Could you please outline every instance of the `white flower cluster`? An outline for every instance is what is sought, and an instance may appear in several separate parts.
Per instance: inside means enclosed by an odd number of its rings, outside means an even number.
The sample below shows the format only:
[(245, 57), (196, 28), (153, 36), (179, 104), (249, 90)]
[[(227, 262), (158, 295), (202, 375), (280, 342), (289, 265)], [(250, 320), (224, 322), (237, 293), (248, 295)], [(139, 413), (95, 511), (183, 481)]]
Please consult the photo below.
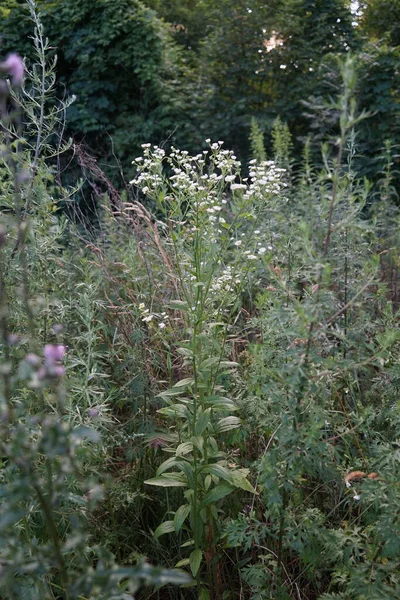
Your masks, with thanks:
[(157, 146), (153, 146), (151, 150), (151, 144), (142, 144), (143, 152), (143, 156), (137, 157), (133, 162), (137, 167), (139, 171), (137, 177), (130, 182), (130, 184), (134, 184), (141, 188), (143, 193), (146, 194), (152, 192), (163, 185), (162, 168), (162, 163), (165, 156), (165, 151)]
[[(187, 151), (182, 151), (173, 147), (167, 159), (163, 149), (149, 144), (142, 144), (143, 156), (136, 158), (133, 162), (139, 170), (138, 175), (130, 183), (141, 188), (145, 194), (153, 192), (162, 185), (162, 164), (165, 158), (173, 173), (168, 180), (172, 192), (188, 194), (193, 196), (199, 193), (209, 194), (214, 188), (236, 180), (240, 169), (240, 163), (232, 151), (221, 149), (223, 142), (219, 141), (210, 145), (210, 149), (191, 157)], [(208, 168), (210, 173), (205, 172)]]
[(223, 291), (230, 292), (234, 292), (237, 285), (240, 284), (240, 278), (234, 276), (234, 271), (232, 266), (228, 265), (224, 269), (220, 275), (220, 276), (215, 278), (210, 287), (211, 292), (218, 292)]
[[(247, 249), (242, 252), (244, 257), (249, 261), (255, 261), (261, 257), (269, 251), (273, 251), (273, 247), (270, 243), (264, 247), (263, 242), (259, 241), (261, 231), (258, 229), (253, 231), (253, 234), (252, 238), (254, 238), (253, 242), (255, 242), (256, 246), (253, 251)], [(235, 238), (231, 237), (231, 240), (236, 248), (240, 248), (245, 245), (245, 240), (242, 238), (245, 238), (245, 234), (241, 234), (242, 239), (235, 240)]]
[(165, 321), (168, 319), (167, 313), (163, 312), (159, 314), (155, 313), (151, 313), (149, 309), (145, 307), (145, 303), (139, 303), (138, 307), (141, 314), (141, 318), (142, 322), (149, 323), (154, 319), (159, 321), (158, 325), (159, 329), (164, 329), (167, 325)]
[(250, 179), (250, 183), (245, 193), (245, 198), (249, 199), (257, 195), (264, 194), (282, 195), (283, 189), (287, 187), (286, 183), (282, 181), (282, 175), (287, 171), (285, 169), (277, 167), (274, 161), (265, 161), (257, 165), (255, 159), (250, 162), (250, 170), (249, 175)]
[[(232, 151), (222, 149), (222, 140), (211, 144), (208, 138), (210, 149), (191, 157), (188, 152), (171, 147), (170, 155), (166, 158), (164, 149), (148, 144), (142, 144), (143, 156), (136, 158), (133, 162), (139, 170), (138, 176), (129, 183), (139, 186), (145, 194), (162, 185), (163, 180), (162, 173), (162, 164), (165, 158), (174, 173), (169, 178), (171, 190), (193, 194), (200, 192), (211, 193), (219, 184), (219, 191), (224, 184), (230, 184), (230, 191), (243, 190), (247, 199), (259, 193), (280, 194), (287, 185), (282, 179), (282, 175), (287, 170), (277, 167), (274, 161), (264, 161), (258, 165), (255, 160), (250, 161), (249, 183), (247, 178), (237, 183), (241, 165)], [(211, 173), (205, 172), (208, 166)]]
[[(259, 208), (268, 206), (269, 215), (272, 204), (286, 200), (284, 190), (287, 186), (284, 180), (285, 169), (279, 168), (272, 160), (259, 163), (251, 160), (249, 178), (240, 179), (240, 163), (231, 151), (222, 149), (223, 141), (213, 142), (207, 139), (208, 149), (192, 157), (187, 151), (172, 147), (168, 157), (160, 147), (143, 144), (143, 156), (134, 160), (140, 172), (131, 183), (140, 187), (145, 194), (156, 195), (162, 190), (171, 223), (175, 226), (184, 227), (183, 243), (191, 245), (189, 258), (201, 235), (203, 241), (201, 269), (200, 281), (208, 270), (207, 260), (216, 260), (213, 249), (208, 256), (209, 245), (219, 242), (234, 253), (235, 272), (230, 266), (213, 268), (214, 276), (209, 289), (212, 295), (234, 293), (240, 281), (238, 277), (258, 268), (257, 261), (261, 261), (273, 251), (272, 240), (267, 241), (263, 235)], [(143, 308), (142, 320), (149, 323), (155, 316)], [(188, 263), (181, 265), (184, 271), (193, 273), (193, 265)], [(171, 173), (168, 178), (164, 173), (164, 163), (168, 166)], [(227, 244), (223, 241), (223, 233), (228, 231)], [(166, 326), (161, 314), (159, 328)], [(256, 223), (261, 228), (251, 232)], [(197, 280), (196, 276), (192, 275), (188, 278)], [(228, 202), (232, 210), (226, 210)]]

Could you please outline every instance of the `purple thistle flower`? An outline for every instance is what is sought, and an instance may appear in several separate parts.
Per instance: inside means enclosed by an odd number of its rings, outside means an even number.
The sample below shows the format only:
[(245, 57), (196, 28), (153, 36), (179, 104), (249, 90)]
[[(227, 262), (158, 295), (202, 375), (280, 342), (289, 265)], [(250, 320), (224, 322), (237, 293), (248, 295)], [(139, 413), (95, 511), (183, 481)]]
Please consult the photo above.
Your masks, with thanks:
[(20, 337), (16, 334), (13, 333), (8, 336), (8, 341), (9, 345), (13, 346), (14, 345), (18, 344), (20, 340)]
[(7, 59), (0, 64), (0, 71), (9, 75), (13, 86), (20, 86), (23, 84), (24, 76), (24, 64), (22, 58), (18, 54), (14, 53), (10, 53), (6, 58)]
[(61, 365), (57, 365), (52, 369), (51, 373), (52, 373), (54, 377), (61, 378), (65, 375), (65, 368)]
[(30, 366), (35, 367), (39, 366), (41, 359), (37, 355), (33, 353), (30, 353), (26, 355), (25, 360)]
[(47, 375), (48, 375), (47, 370), (43, 367), (41, 367), (37, 372), (37, 377), (39, 381), (46, 379)]
[(54, 364), (55, 362), (62, 361), (65, 355), (66, 349), (64, 345), (60, 345), (46, 344), (44, 347), (44, 357), (47, 364)]
[(154, 438), (150, 443), (151, 447), (157, 450), (159, 448), (164, 446), (165, 444), (164, 440), (161, 438)]

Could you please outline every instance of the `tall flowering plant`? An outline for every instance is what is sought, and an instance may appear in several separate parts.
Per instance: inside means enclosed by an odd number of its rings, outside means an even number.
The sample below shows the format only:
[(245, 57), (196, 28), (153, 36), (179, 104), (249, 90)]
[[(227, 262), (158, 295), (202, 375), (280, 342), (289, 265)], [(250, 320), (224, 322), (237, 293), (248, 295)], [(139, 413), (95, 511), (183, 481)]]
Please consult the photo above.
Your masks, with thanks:
[[(182, 503), (176, 508), (173, 518), (162, 523), (155, 531), (155, 538), (167, 533), (185, 533), (184, 545), (190, 548), (189, 556), (179, 562), (180, 566), (188, 565), (197, 582), (199, 599), (212, 598), (219, 594), (222, 582), (218, 567), (221, 538), (219, 513), (222, 500), (239, 489), (248, 494), (257, 493), (248, 478), (249, 470), (238, 466), (232, 451), (226, 449), (233, 431), (241, 425), (235, 398), (231, 398), (228, 389), (238, 364), (232, 358), (235, 324), (241, 316), (242, 296), (258, 280), (273, 261), (273, 240), (265, 239), (263, 222), (274, 212), (277, 202), (285, 201), (285, 185), (282, 180), (283, 171), (272, 162), (252, 164), (249, 178), (241, 179), (240, 165), (233, 152), (223, 149), (223, 143), (207, 141), (208, 149), (194, 156), (173, 148), (168, 156), (163, 149), (145, 144), (143, 155), (135, 160), (139, 172), (132, 182), (162, 212), (163, 220), (158, 223), (160, 235), (168, 255), (169, 275), (173, 280), (173, 296), (167, 299), (162, 313), (158, 313), (141, 302), (142, 319), (158, 336), (160, 327), (165, 335), (178, 325), (182, 333), (180, 342), (174, 351), (181, 359), (185, 376), (159, 394), (166, 404), (158, 411), (169, 423), (168, 441), (162, 449), (171, 456), (160, 465), (155, 477), (146, 481), (146, 485), (167, 488), (182, 488)], [(140, 203), (126, 205), (125, 210), (141, 215)]]

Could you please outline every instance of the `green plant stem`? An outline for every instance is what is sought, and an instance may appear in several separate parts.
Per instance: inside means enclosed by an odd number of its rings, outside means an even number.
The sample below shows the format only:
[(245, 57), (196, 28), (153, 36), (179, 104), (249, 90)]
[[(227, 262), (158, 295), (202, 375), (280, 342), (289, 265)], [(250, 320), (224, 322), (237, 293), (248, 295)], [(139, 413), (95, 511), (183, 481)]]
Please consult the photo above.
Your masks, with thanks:
[(5, 361), (5, 369), (3, 370), (4, 394), (9, 420), (13, 420), (13, 407), (11, 401), (12, 392), (11, 391), (11, 358), (9, 348), (9, 335), (7, 317), (7, 296), (2, 267), (2, 263), (0, 263), (0, 319), (1, 331)]
[(70, 600), (70, 596), (68, 590), (68, 575), (64, 559), (62, 555), (59, 536), (58, 535), (57, 527), (55, 522), (52, 508), (50, 503), (41, 490), (39, 484), (33, 481), (32, 486), (35, 491), (44, 514), (47, 528), (52, 541), (56, 560), (59, 566), (60, 576), (64, 588), (65, 596), (65, 600)]
[(283, 563), (283, 545), (286, 511), (288, 503), (288, 495), (287, 490), (284, 482), (284, 486), (282, 496), (282, 502), (280, 519), (278, 539), (278, 545), (277, 558), (279, 573), (279, 581), (282, 582), (283, 580), (283, 574), (285, 570)]

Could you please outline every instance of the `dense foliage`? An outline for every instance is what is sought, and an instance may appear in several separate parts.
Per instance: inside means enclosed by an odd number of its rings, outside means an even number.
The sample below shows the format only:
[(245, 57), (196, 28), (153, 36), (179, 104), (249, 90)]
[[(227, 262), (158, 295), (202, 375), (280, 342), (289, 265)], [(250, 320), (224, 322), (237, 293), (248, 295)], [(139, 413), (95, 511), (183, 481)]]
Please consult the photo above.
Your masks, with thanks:
[[(399, 75), (398, 2), (379, 0), (362, 3), (358, 17), (352, 14), (350, 0), (275, 0), (271, 2), (256, 0), (193, 1), (123, 0), (71, 1), (37, 0), (50, 43), (57, 53), (58, 96), (76, 95), (76, 101), (68, 110), (67, 132), (89, 148), (90, 153), (101, 159), (108, 175), (121, 188), (121, 165), (130, 178), (130, 157), (147, 141), (168, 146), (172, 143), (195, 153), (204, 138), (223, 139), (245, 163), (249, 157), (248, 141), (252, 117), (257, 119), (265, 135), (266, 147), (271, 150), (271, 131), (273, 122), (278, 115), (289, 125), (297, 152), (310, 132), (337, 136), (337, 115), (321, 117), (321, 106), (337, 94), (340, 71), (337, 60), (351, 50), (357, 57), (359, 110), (370, 112), (370, 119), (359, 126), (359, 148), (364, 158), (355, 164), (358, 171), (376, 181), (383, 166), (382, 150), (388, 135), (395, 144), (399, 136)], [(4, 17), (0, 23), (3, 49), (31, 56), (29, 37), (31, 30), (26, 3), (8, 0), (2, 9)], [(314, 136), (314, 159), (318, 160), (320, 138)]]
[[(396, 151), (389, 135), (396, 129), (396, 25), (389, 30), (385, 44), (374, 43), (385, 25), (378, 1), (365, 8), (360, 23), (370, 38), (361, 45), (345, 2), (200, 2), (147, 2), (120, 0), (52, 2), (28, 0), (29, 19), (19, 24), (34, 36), (24, 83), (21, 59), (14, 53), (0, 63), (0, 347), (0, 600), (131, 600), (137, 598), (220, 600), (395, 600), (400, 596), (399, 239)], [(131, 182), (121, 192), (81, 143), (83, 137), (98, 156), (133, 160)], [(18, 42), (17, 20), (26, 8), (11, 0), (3, 6), (9, 44)], [(183, 147), (150, 143), (181, 115)], [(259, 57), (261, 16), (282, 42)], [(88, 219), (79, 198), (86, 185), (96, 193), (95, 218)], [(193, 115), (184, 119), (183, 90), (192, 92)], [(248, 161), (242, 162), (219, 138), (222, 131)], [(79, 160), (66, 180), (65, 168), (73, 153)], [(254, 71), (257, 61), (263, 68), (260, 88)], [(56, 31), (59, 42), (57, 63), (51, 37)], [(371, 157), (361, 150), (374, 140), (376, 147)], [(335, 53), (328, 57), (330, 37), (337, 37)], [(384, 117), (389, 107), (393, 118), (390, 132)], [(165, 81), (176, 64), (177, 81)], [(361, 109), (376, 105), (374, 117)], [(174, 20), (174, 31), (159, 18)], [(205, 95), (195, 105), (196, 89)], [(60, 95), (62, 87), (78, 97)], [(301, 107), (311, 116), (309, 129)], [(308, 91), (301, 106), (300, 88)], [(41, 18), (50, 32), (46, 41)], [(354, 54), (344, 47), (355, 43)]]

